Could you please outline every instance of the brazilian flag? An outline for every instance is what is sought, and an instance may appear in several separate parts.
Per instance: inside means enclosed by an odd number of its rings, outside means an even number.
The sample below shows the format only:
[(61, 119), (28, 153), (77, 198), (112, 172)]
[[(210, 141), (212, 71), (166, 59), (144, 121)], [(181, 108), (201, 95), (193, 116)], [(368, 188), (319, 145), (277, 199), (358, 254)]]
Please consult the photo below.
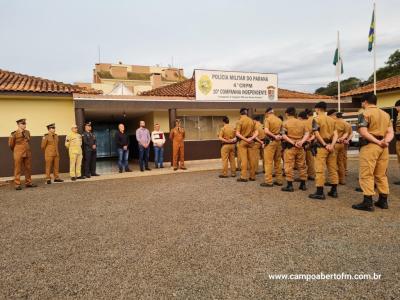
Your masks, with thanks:
[(369, 36), (368, 41), (369, 39), (368, 46), (368, 51), (370, 52), (372, 51), (375, 38), (375, 8), (373, 11), (372, 19), (369, 32)]

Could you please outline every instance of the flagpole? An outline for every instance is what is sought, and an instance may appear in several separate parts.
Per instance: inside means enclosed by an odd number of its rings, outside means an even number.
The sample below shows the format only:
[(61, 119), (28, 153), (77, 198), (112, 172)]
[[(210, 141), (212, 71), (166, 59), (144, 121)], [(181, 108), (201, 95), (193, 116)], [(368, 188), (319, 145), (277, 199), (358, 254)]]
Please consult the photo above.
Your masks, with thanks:
[(373, 46), (373, 50), (374, 54), (373, 53), (374, 59), (373, 57), (374, 61), (374, 95), (376, 95), (376, 5), (374, 1), (374, 34)]
[(342, 64), (340, 48), (339, 34), (339, 30), (337, 33), (337, 37), (338, 51), (339, 59), (338, 63), (340, 63), (340, 70), (338, 73), (337, 71), (338, 87), (338, 112), (342, 111), (341, 110), (341, 103), (340, 86), (340, 76), (341, 72)]

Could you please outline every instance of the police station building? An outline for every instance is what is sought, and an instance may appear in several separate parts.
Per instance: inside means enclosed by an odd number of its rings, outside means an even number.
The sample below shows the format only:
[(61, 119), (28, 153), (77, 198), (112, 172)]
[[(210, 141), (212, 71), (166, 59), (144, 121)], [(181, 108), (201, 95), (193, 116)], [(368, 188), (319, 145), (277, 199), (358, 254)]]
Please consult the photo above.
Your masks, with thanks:
[[(205, 70), (195, 70), (191, 79), (145, 91), (137, 95), (113, 94), (108, 96), (99, 91), (16, 73), (0, 70), (0, 100), (1, 134), (0, 139), (1, 163), (0, 177), (13, 176), (13, 163), (12, 154), (7, 145), (8, 136), (16, 127), (15, 119), (27, 118), (27, 129), (32, 132), (33, 174), (44, 174), (44, 159), (40, 149), (40, 141), (46, 130), (46, 124), (56, 123), (57, 132), (60, 136), (60, 151), (61, 155), (60, 172), (68, 172), (68, 157), (64, 145), (65, 135), (69, 132), (71, 125), (75, 123), (82, 129), (85, 121), (91, 121), (97, 138), (97, 158), (106, 160), (115, 159), (117, 154), (114, 138), (119, 123), (125, 123), (130, 141), (130, 159), (135, 160), (138, 156), (137, 143), (134, 134), (141, 120), (146, 121), (146, 126), (151, 132), (156, 123), (160, 124), (162, 130), (167, 134), (174, 125), (175, 119), (180, 118), (186, 131), (185, 152), (185, 160), (211, 159), (220, 157), (220, 143), (217, 137), (224, 116), (228, 116), (233, 125), (239, 118), (239, 108), (247, 107), (251, 116), (259, 115), (263, 117), (267, 107), (272, 107), (278, 115), (283, 115), (287, 106), (295, 106), (299, 111), (308, 108), (312, 109), (317, 102), (326, 101), (330, 108), (337, 108), (337, 100), (330, 97), (281, 89), (278, 86), (278, 74)], [(361, 105), (350, 101), (341, 104), (342, 111), (356, 111)], [(171, 143), (167, 141), (164, 154), (165, 160), (170, 162), (171, 154)], [(121, 91), (125, 88), (120, 84)]]

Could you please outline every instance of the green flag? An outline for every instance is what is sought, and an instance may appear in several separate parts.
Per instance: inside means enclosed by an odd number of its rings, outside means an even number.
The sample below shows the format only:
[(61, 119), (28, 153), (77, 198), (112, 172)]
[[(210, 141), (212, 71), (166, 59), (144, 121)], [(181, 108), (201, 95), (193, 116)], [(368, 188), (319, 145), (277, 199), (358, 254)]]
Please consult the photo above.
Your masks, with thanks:
[(337, 44), (337, 49), (336, 47), (333, 63), (336, 67), (336, 75), (338, 76), (344, 72), (343, 67), (343, 63), (340, 51), (340, 46), (339, 37), (338, 35)]

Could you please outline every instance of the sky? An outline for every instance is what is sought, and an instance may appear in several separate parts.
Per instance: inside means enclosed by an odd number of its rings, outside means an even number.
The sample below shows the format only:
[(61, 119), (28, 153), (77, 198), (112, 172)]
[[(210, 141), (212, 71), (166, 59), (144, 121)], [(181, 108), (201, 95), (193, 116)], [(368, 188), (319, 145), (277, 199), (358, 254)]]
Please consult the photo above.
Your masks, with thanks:
[[(373, 71), (373, 55), (367, 51), (369, 26), (371, 21), (373, 0), (289, 0), (204, 0), (200, 1), (182, 0), (30, 0), (0, 0), (0, 68), (12, 71), (70, 83), (79, 82), (91, 82), (93, 65), (99, 61), (99, 47), (101, 62), (114, 63), (121, 61), (126, 64), (176, 66), (184, 69), (186, 76), (191, 77), (195, 68), (273, 73), (278, 73), (279, 87), (293, 90), (313, 92), (317, 88), (335, 80), (335, 69), (332, 63), (336, 45), (337, 33), (339, 29), (344, 69), (343, 79), (352, 76), (367, 79)], [(377, 38), (377, 67), (383, 66), (389, 55), (400, 47), (400, 0), (376, 0)]]

